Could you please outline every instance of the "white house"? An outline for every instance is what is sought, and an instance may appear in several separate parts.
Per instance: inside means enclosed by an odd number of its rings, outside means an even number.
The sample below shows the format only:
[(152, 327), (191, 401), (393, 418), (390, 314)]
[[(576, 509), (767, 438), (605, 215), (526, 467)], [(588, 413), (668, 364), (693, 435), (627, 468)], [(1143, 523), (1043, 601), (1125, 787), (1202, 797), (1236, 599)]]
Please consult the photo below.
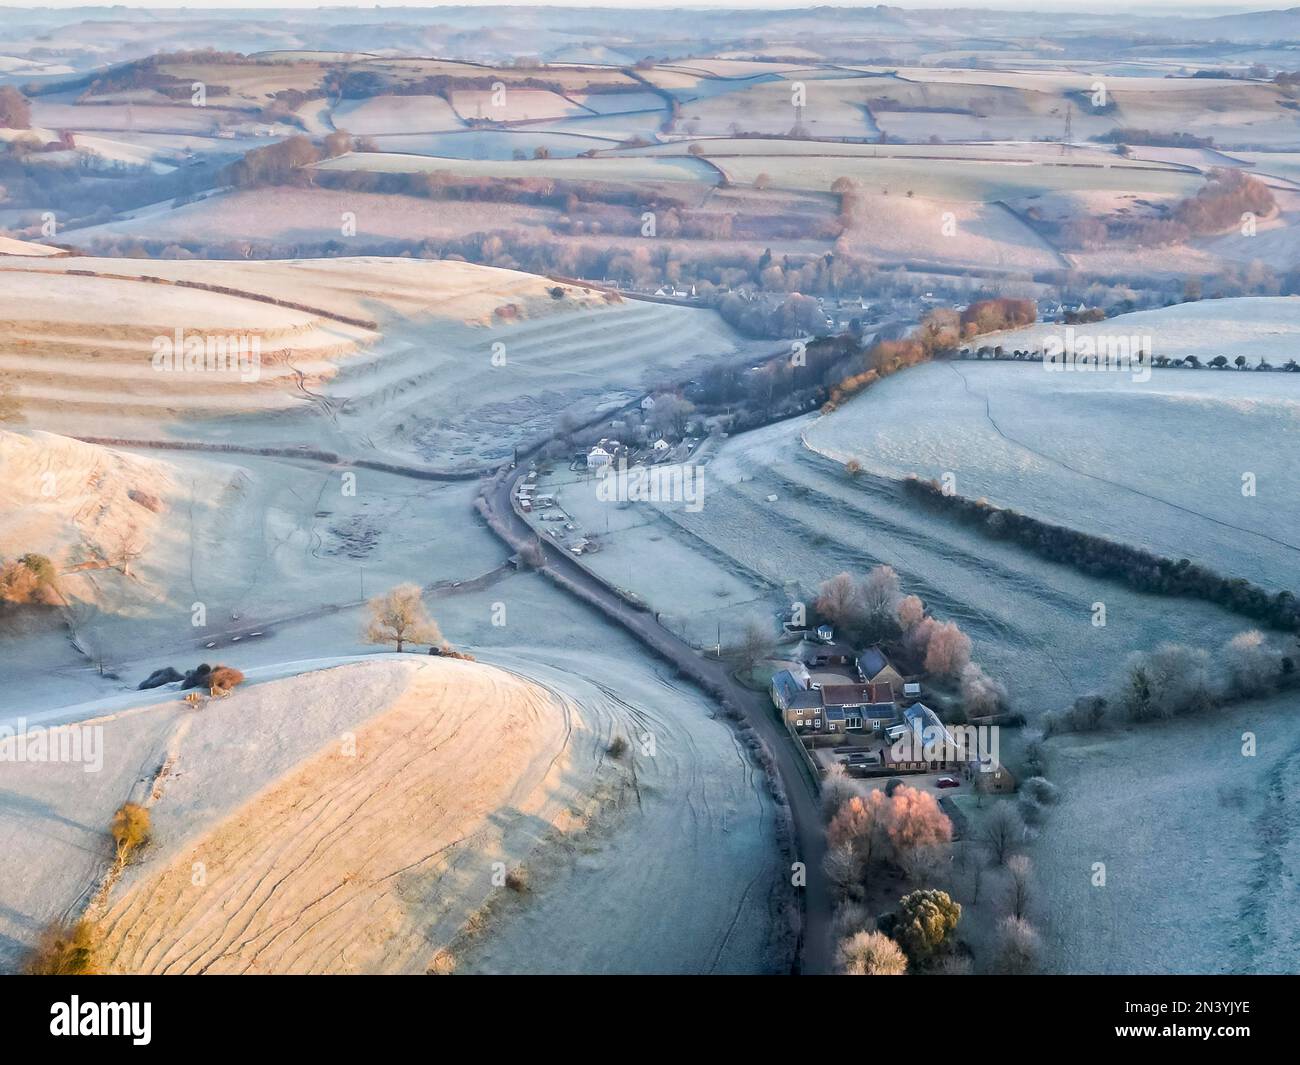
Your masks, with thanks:
[(608, 466), (612, 460), (610, 452), (600, 445), (596, 445), (588, 452), (586, 460), (587, 466), (589, 470), (596, 469)]

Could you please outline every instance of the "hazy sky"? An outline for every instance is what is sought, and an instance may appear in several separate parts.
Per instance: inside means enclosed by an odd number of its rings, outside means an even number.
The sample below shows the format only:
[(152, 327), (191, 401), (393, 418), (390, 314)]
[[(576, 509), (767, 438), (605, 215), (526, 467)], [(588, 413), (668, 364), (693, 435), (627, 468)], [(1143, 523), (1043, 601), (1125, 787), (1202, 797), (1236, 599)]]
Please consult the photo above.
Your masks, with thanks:
[[(333, 7), (352, 7), (367, 10), (379, 7), (432, 8), (443, 6), (469, 7), (514, 6), (601, 7), (632, 7), (664, 10), (676, 7), (706, 7), (726, 9), (753, 8), (791, 8), (820, 6), (818, 2), (799, 3), (795, 0), (733, 0), (729, 2), (693, 2), (689, 0), (597, 0), (591, 3), (555, 3), (550, 0), (459, 0), (451, 3), (414, 0), (395, 0), (389, 3), (362, 4), (352, 0), (204, 0), (188, 3), (177, 0), (128, 0), (123, 4), (88, 4), (81, 0), (47, 0), (39, 4), (26, 0), (0, 0), (0, 7), (31, 8), (109, 7), (116, 6), (157, 9), (193, 9), (227, 8), (260, 9)], [(1225, 3), (1220, 0), (994, 0), (982, 3), (959, 0), (908, 0), (890, 5), (908, 9), (941, 8), (969, 8), (999, 10), (1028, 9), (1042, 12), (1061, 11), (1088, 13), (1120, 11), (1136, 14), (1184, 9), (1200, 15), (1246, 11), (1279, 9), (1287, 5), (1279, 2)], [(851, 0), (834, 0), (829, 6), (856, 7), (876, 6), (874, 2), (855, 2)]]

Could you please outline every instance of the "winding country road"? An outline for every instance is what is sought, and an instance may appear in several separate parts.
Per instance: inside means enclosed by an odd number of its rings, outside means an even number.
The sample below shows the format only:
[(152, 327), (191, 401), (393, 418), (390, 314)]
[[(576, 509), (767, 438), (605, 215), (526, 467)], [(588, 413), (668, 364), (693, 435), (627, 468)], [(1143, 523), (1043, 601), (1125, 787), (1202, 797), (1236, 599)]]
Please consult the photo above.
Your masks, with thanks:
[(795, 964), (797, 973), (820, 974), (831, 972), (830, 923), (834, 901), (822, 868), (825, 844), (818, 789), (776, 715), (766, 693), (754, 692), (735, 681), (727, 662), (706, 658), (657, 621), (653, 614), (629, 601), (587, 570), (576, 558), (539, 538), (513, 505), (514, 486), (527, 470), (520, 468), (488, 480), (482, 497), (489, 525), (515, 549), (526, 543), (539, 542), (545, 555), (544, 573), (560, 578), (559, 584), (594, 606), (711, 693), (721, 692), (738, 708), (771, 752), (788, 800), (794, 831), (793, 848), (806, 873), (806, 885), (800, 889), (804, 922)]

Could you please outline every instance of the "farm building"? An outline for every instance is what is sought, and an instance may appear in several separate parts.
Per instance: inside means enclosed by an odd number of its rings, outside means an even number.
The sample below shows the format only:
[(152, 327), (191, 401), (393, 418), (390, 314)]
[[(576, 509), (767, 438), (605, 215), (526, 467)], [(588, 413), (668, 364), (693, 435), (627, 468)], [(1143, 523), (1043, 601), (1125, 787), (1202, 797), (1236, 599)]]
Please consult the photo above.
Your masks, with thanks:
[(865, 683), (887, 684), (891, 691), (891, 698), (904, 690), (905, 678), (890, 662), (888, 658), (878, 646), (872, 646), (857, 656), (856, 664), (859, 675)]

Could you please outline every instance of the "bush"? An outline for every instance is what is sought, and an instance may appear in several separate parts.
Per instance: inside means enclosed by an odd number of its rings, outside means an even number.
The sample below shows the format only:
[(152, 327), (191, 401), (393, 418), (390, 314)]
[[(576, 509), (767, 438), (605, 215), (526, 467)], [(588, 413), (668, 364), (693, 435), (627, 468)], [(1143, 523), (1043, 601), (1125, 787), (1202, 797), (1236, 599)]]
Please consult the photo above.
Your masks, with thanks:
[(236, 668), (219, 665), (213, 669), (209, 675), (210, 690), (229, 691), (244, 681), (245, 675)]
[(522, 867), (518, 867), (508, 872), (505, 881), (506, 887), (519, 894), (526, 894), (529, 890), (529, 880), (527, 870)]
[(18, 559), (0, 565), (0, 601), (17, 605), (29, 605), (33, 604), (50, 605), (58, 602), (57, 576), (53, 563), (46, 556), (34, 553), (26, 553)]
[(57, 923), (49, 927), (29, 954), (24, 966), (25, 974), (32, 975), (66, 976), (73, 975), (91, 975), (95, 973), (96, 928), (83, 918), (71, 925)]
[(1024, 781), (1021, 790), (1028, 794), (1037, 802), (1043, 805), (1054, 805), (1059, 799), (1059, 790), (1053, 783), (1041, 776), (1034, 776)]
[(148, 809), (136, 803), (126, 802), (118, 809), (113, 818), (110, 831), (115, 843), (119, 863), (124, 865), (128, 863), (136, 851), (147, 842), (150, 836), (150, 815)]
[(628, 745), (625, 739), (620, 736), (613, 739), (606, 749), (607, 753), (614, 759), (618, 759), (622, 757), (628, 749)]
[(1026, 792), (1022, 791), (1017, 798), (1017, 805), (1021, 818), (1025, 825), (1035, 827), (1042, 824), (1044, 817), (1043, 807), (1036, 798)]

